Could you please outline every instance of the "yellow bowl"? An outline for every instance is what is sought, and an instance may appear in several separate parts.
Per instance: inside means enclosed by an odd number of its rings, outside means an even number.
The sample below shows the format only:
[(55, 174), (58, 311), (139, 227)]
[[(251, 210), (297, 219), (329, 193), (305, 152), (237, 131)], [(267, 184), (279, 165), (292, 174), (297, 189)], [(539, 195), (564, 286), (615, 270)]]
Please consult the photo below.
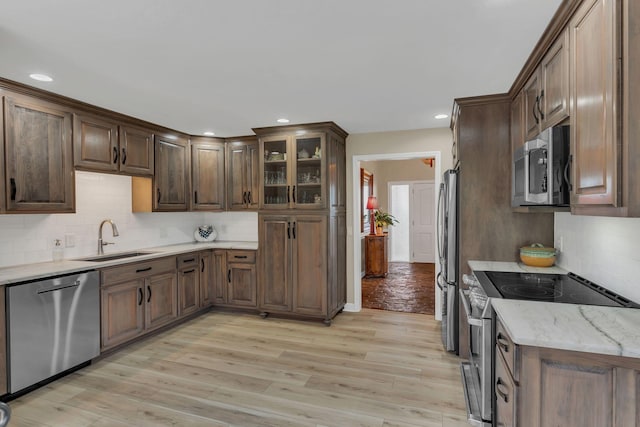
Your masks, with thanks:
[(554, 265), (556, 258), (555, 256), (547, 257), (536, 257), (520, 254), (520, 258), (522, 262), (526, 265), (536, 267), (550, 267)]
[(530, 246), (520, 247), (520, 259), (525, 265), (537, 267), (549, 267), (554, 265), (556, 258), (556, 249), (551, 247), (551, 248), (544, 247), (542, 244), (536, 243)]

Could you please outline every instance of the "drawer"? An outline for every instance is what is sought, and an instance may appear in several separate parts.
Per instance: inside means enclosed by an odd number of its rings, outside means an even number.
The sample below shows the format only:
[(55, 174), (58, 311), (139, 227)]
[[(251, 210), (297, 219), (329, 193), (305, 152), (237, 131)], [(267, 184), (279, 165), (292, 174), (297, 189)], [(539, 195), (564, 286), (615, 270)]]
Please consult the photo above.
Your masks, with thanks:
[(157, 274), (176, 270), (176, 257), (166, 257), (164, 258), (151, 260), (102, 269), (101, 272), (101, 284), (105, 286), (129, 280), (134, 280), (138, 278), (142, 278)]
[(256, 251), (250, 250), (227, 250), (227, 263), (248, 263), (255, 264), (256, 256)]
[(197, 265), (199, 260), (199, 252), (194, 252), (192, 253), (184, 254), (177, 256), (177, 268), (180, 269)]
[(514, 344), (501, 322), (498, 319), (496, 327), (496, 354), (501, 354), (504, 359), (506, 366), (516, 383), (518, 383), (520, 370), (518, 353), (520, 348)]
[(513, 427), (517, 425), (517, 395), (519, 390), (508, 371), (505, 360), (501, 354), (496, 354), (494, 391), (496, 400), (494, 419), (495, 417), (496, 426), (503, 427)]

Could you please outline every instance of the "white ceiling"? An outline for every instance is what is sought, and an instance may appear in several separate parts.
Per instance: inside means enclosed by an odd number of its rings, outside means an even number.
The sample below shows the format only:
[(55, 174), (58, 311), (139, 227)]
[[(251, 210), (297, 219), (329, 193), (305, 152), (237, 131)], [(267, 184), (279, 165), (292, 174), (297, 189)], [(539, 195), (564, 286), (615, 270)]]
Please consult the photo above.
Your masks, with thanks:
[[(1, 0), (0, 5), (0, 76), (38, 87), (191, 134), (212, 130), (221, 137), (251, 134), (251, 127), (275, 126), (277, 118), (286, 117), (295, 123), (333, 120), (350, 133), (442, 127), (450, 121), (433, 119), (436, 113), (450, 113), (453, 98), (507, 92), (561, 1), (557, 0), (113, 0)], [(31, 73), (47, 73), (55, 79), (50, 83), (39, 83), (27, 77)]]

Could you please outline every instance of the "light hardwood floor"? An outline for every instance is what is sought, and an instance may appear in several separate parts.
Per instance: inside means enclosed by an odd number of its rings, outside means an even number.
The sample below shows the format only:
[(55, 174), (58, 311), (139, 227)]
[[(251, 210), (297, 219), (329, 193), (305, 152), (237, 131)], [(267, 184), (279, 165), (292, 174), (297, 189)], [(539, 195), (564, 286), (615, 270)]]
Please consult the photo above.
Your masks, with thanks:
[(24, 426), (293, 426), (466, 427), (464, 402), (457, 357), (444, 353), (440, 339), (440, 325), (432, 316), (364, 309), (361, 313), (341, 313), (330, 328), (318, 323), (269, 318), (264, 320), (255, 315), (212, 312), (154, 337), (130, 346), (89, 366), (10, 403), (12, 410), (11, 427)]

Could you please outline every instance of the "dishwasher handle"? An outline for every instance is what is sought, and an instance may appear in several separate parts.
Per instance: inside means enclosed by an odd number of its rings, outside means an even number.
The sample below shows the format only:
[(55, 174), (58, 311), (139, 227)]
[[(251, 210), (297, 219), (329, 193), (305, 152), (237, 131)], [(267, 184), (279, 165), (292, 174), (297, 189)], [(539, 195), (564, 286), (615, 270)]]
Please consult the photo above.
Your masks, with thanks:
[(75, 283), (62, 285), (47, 289), (38, 291), (37, 294), (42, 294), (46, 293), (53, 292), (65, 289), (78, 287), (80, 285), (80, 281), (76, 279)]

